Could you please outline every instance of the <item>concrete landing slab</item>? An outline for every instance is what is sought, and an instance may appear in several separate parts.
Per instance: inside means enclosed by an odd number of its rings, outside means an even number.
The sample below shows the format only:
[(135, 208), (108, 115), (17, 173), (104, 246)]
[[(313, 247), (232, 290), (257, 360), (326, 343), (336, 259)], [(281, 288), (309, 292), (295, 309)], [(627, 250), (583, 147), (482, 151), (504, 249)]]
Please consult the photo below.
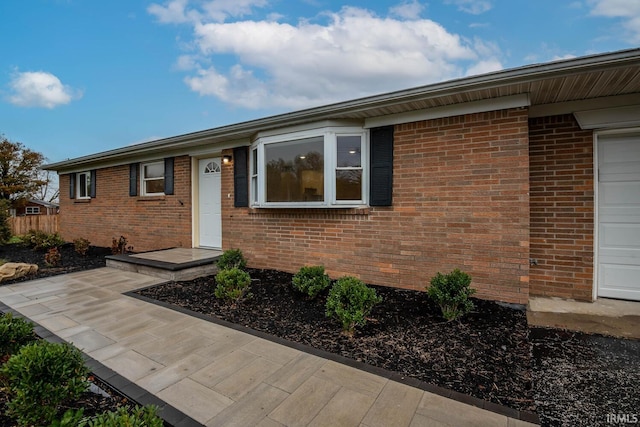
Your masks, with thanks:
[(550, 327), (590, 333), (596, 333), (618, 337), (640, 339), (640, 302), (636, 302), (601, 298), (593, 302), (586, 302), (553, 298), (531, 297), (527, 312), (527, 319), (530, 326)]

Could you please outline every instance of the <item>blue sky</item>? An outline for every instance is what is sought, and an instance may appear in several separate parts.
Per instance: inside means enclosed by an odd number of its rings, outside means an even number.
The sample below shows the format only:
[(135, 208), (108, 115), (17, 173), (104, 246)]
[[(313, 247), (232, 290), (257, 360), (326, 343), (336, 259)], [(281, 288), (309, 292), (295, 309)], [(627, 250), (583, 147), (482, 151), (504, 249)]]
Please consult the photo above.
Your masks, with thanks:
[(3, 32), (0, 42), (0, 134), (40, 152), (53, 162), (168, 136), (172, 136), (304, 108), (522, 65), (640, 46), (640, 0), (445, 0), (441, 1), (217, 0), (176, 0), (166, 1), (120, 0), (4, 0), (0, 2)]

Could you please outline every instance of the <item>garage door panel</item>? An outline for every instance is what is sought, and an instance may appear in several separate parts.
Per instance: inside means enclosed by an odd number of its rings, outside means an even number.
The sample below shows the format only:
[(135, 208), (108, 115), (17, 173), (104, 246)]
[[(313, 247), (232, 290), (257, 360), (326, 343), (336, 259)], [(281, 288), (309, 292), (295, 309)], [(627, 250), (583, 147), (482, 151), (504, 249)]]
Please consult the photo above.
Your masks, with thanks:
[(605, 297), (631, 299), (640, 299), (640, 291), (637, 279), (640, 275), (640, 266), (600, 263), (600, 280), (612, 285), (600, 290), (599, 295)]
[(598, 139), (598, 266), (598, 295), (606, 297), (640, 300), (640, 134), (607, 135)]
[(627, 250), (633, 250), (640, 251), (640, 224), (625, 224), (612, 223), (608, 224), (601, 224), (601, 248), (609, 250), (619, 248)]
[[(635, 208), (638, 210), (638, 214), (640, 217), (640, 187), (638, 184), (640, 181), (640, 176), (637, 181), (613, 182), (607, 183), (601, 182), (600, 187), (601, 196), (600, 197), (600, 206), (604, 208), (609, 207), (616, 207)], [(640, 164), (638, 166), (640, 169)]]

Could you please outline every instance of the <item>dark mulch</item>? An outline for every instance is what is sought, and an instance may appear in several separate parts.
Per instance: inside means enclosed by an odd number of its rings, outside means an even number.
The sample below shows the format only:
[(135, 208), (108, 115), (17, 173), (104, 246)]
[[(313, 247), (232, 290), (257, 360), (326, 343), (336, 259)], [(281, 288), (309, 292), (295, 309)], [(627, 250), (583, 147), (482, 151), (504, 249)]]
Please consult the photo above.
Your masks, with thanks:
[(45, 251), (37, 251), (26, 245), (17, 243), (15, 244), (9, 244), (0, 246), (0, 259), (13, 262), (20, 262), (32, 264), (36, 264), (39, 266), (38, 273), (34, 275), (12, 280), (0, 282), (0, 285), (4, 285), (19, 282), (90, 269), (103, 267), (106, 265), (105, 256), (111, 254), (110, 248), (99, 247), (91, 246), (87, 254), (83, 256), (75, 252), (73, 244), (69, 243), (60, 247), (61, 261), (61, 265), (54, 267), (50, 267), (46, 265), (44, 259), (45, 255)]
[(292, 275), (278, 271), (250, 269), (252, 297), (234, 307), (221, 303), (213, 297), (215, 282), (213, 276), (188, 282), (170, 282), (139, 291), (141, 295), (258, 330), (289, 340), (324, 350), (426, 382), (520, 410), (536, 412), (544, 426), (584, 426), (611, 425), (606, 414), (640, 414), (640, 393), (636, 390), (640, 380), (640, 342), (550, 329), (528, 329), (525, 312), (516, 307), (475, 299), (476, 310), (458, 322), (443, 322), (437, 307), (421, 292), (373, 286), (385, 301), (375, 308), (367, 325), (350, 338), (342, 335), (338, 324), (324, 317), (325, 294), (316, 301), (308, 301), (290, 287)]

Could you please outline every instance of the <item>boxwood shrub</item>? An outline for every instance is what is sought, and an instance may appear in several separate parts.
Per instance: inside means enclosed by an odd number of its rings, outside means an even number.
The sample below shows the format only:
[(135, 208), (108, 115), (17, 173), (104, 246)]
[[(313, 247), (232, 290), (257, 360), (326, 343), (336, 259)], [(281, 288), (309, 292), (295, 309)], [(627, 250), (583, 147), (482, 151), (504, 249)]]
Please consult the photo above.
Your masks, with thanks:
[(17, 420), (18, 424), (22, 426), (41, 425), (49, 425), (56, 417), (61, 405), (65, 402), (78, 399), (89, 386), (87, 379), (88, 370), (83, 361), (82, 354), (78, 349), (67, 343), (52, 343), (42, 340), (22, 347), (16, 354), (12, 356), (0, 370), (0, 374), (6, 378), (8, 384), (6, 388), (9, 398), (7, 405), (7, 413)]
[(318, 295), (320, 293), (326, 289), (331, 285), (331, 281), (328, 275), (326, 274), (323, 266), (304, 266), (293, 276), (292, 283), (293, 287), (298, 291), (307, 295), (311, 299), (315, 299)]
[(430, 285), (427, 289), (429, 297), (435, 301), (439, 306), (443, 316), (448, 322), (459, 318), (471, 311), (474, 307), (473, 302), (468, 298), (475, 293), (475, 289), (470, 288), (471, 279), (470, 275), (458, 269), (454, 269), (451, 273), (445, 274), (437, 273), (431, 280)]
[(353, 335), (356, 326), (363, 326), (366, 322), (366, 318), (370, 313), (374, 306), (382, 301), (382, 298), (378, 296), (374, 289), (369, 287), (357, 278), (348, 276), (344, 276), (336, 281), (329, 293), (326, 304), (326, 316), (335, 318), (341, 323), (344, 334)]

